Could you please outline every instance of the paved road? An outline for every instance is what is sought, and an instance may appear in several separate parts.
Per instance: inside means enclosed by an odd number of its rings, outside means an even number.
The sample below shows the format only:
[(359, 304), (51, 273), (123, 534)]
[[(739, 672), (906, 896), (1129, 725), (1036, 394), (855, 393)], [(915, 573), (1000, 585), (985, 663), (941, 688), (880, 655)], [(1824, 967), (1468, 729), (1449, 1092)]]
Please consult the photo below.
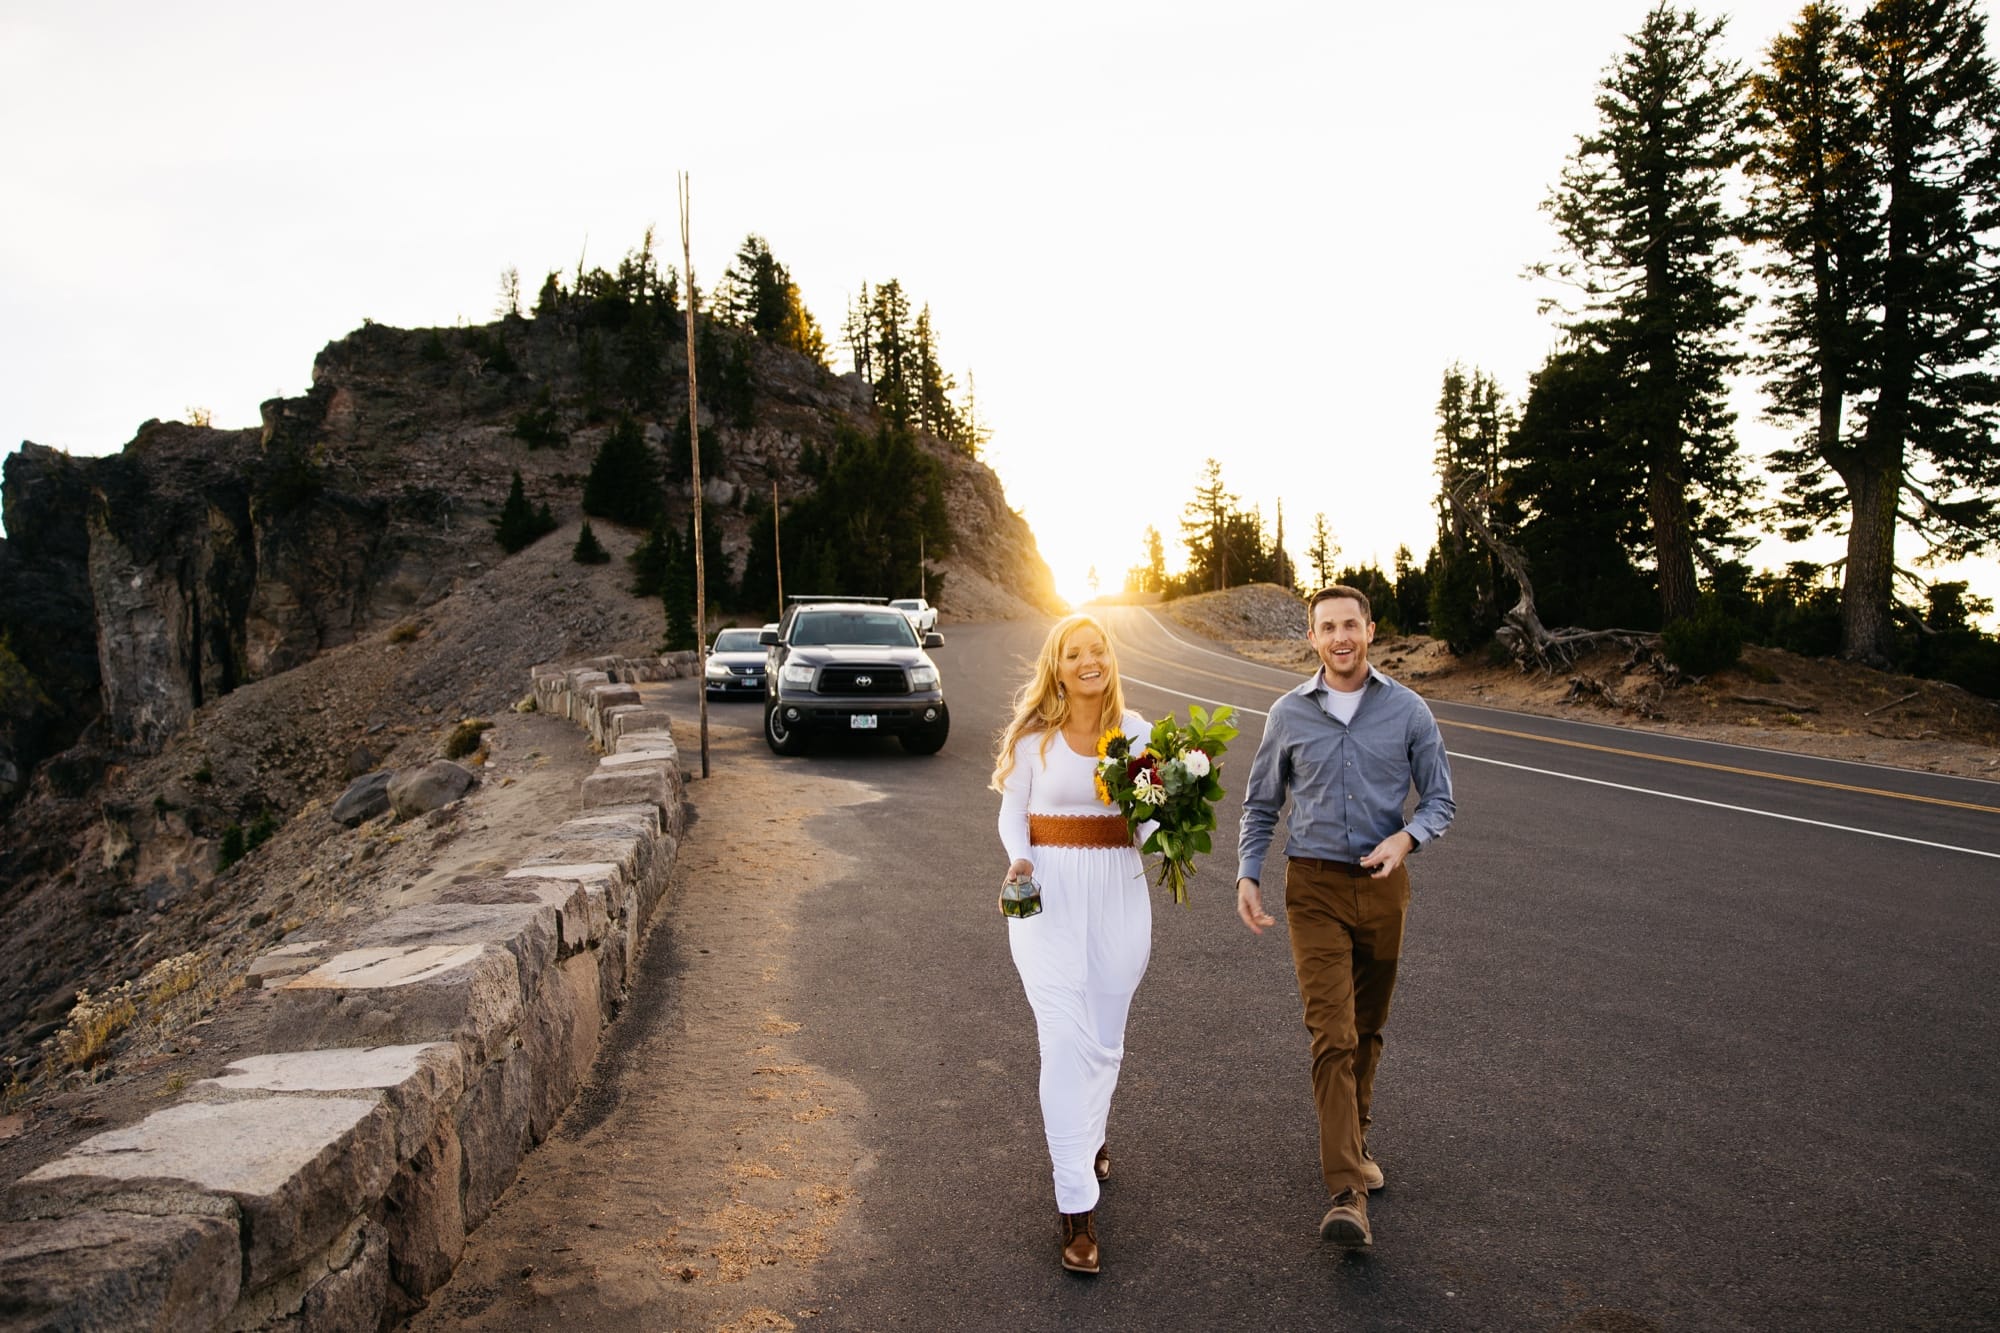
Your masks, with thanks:
[[(866, 1095), (861, 1137), (875, 1156), (852, 1233), (820, 1266), (816, 1328), (1508, 1328), (1582, 1330), (1994, 1327), (2000, 1317), (2000, 1115), (1994, 1107), (2000, 1007), (2000, 786), (1439, 704), (1461, 811), (1451, 836), (1416, 860), (1413, 915), (1371, 1136), (1390, 1181), (1373, 1208), (1375, 1249), (1347, 1257), (1316, 1241), (1321, 1199), (1302, 1030), (1282, 925), (1259, 940), (1234, 922), (1231, 856), (1204, 865), (1187, 910), (1157, 904), (1153, 965), (1135, 1003), (1111, 1134), (1116, 1166), (1101, 1213), (1106, 1273), (1092, 1282), (1061, 1273), (1035, 1099), (1035, 1036), (991, 901), (1002, 866), (986, 779), (993, 740), (1043, 624), (944, 626), (954, 737), (941, 756), (912, 760), (885, 739), (824, 746), (793, 764), (875, 785), (887, 800), (818, 818), (815, 833), (868, 870), (809, 896), (789, 962), (817, 1007), (800, 1036), (807, 1056)], [(1296, 678), (1213, 650), (1137, 610), (1116, 620), (1130, 704), (1151, 717), (1195, 699), (1236, 704), (1245, 726), (1225, 768), (1236, 791), (1270, 701)], [(755, 727), (754, 707), (717, 707), (718, 728)], [(1217, 847), (1234, 847), (1235, 810), (1225, 810)]]

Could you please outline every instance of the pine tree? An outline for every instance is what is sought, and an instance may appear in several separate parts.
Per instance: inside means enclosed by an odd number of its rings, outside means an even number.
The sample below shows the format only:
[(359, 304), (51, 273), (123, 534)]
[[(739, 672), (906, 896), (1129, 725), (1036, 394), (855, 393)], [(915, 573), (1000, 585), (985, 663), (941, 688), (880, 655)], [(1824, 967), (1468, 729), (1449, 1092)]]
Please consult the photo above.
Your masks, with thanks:
[(696, 577), (695, 564), (691, 551), (677, 539), (670, 539), (667, 558), (662, 574), (661, 593), (666, 622), (663, 651), (699, 650), (700, 638), (694, 622)]
[(1935, 557), (1957, 558), (2000, 543), (2000, 453), (1993, 445), (2000, 390), (1991, 368), (2000, 291), (1992, 234), (2000, 224), (2000, 102), (1981, 17), (1970, 0), (1879, 0), (1851, 24), (1828, 6), (1812, 4), (1772, 47), (1770, 65), (1754, 83), (1762, 130), (1754, 163), (1758, 230), (1783, 256), (1765, 271), (1779, 293), (1766, 386), (1774, 416), (1801, 424), (1799, 444), (1772, 459), (1793, 481), (1784, 511), (1798, 534), (1849, 518), (1841, 601), (1842, 655), (1879, 664), (1891, 657), (1895, 537), (1905, 523)]
[(655, 463), (638, 422), (628, 415), (620, 417), (601, 445), (584, 484), (582, 507), (586, 514), (636, 526), (651, 522), (661, 503)]
[(868, 315), (875, 402), (893, 427), (907, 426), (915, 415), (917, 370), (909, 303), (897, 280), (892, 279), (878, 286)]
[(587, 518), (582, 523), (578, 538), (573, 547), (572, 554), (573, 561), (580, 564), (595, 565), (608, 563), (611, 558), (610, 554), (596, 537)]
[(1189, 590), (1220, 590), (1230, 586), (1229, 536), (1228, 523), (1237, 499), (1224, 486), (1219, 462), (1211, 457), (1205, 461), (1203, 474), (1194, 495), (1184, 508), (1181, 522), (1182, 540), (1188, 551), (1188, 566), (1184, 581)]
[(1533, 378), (1519, 421), (1501, 450), (1505, 481), (1490, 517), (1521, 551), (1531, 570), (1539, 616), (1550, 626), (1657, 628), (1658, 594), (1641, 565), (1650, 554), (1643, 459), (1614, 425), (1622, 386), (1606, 355), (1583, 347), (1553, 353)]
[(646, 536), (626, 559), (634, 577), (629, 589), (633, 595), (642, 597), (662, 595), (667, 586), (668, 574), (677, 554), (678, 542), (664, 516), (656, 514)]
[(1340, 549), (1329, 527), (1325, 512), (1315, 513), (1314, 523), (1307, 554), (1313, 569), (1315, 588), (1329, 587), (1334, 581), (1335, 565)]
[(1731, 240), (1736, 225), (1725, 211), (1728, 176), (1745, 154), (1745, 77), (1716, 53), (1724, 25), (1661, 4), (1652, 9), (1601, 82), (1599, 128), (1584, 137), (1546, 205), (1574, 261), (1536, 271), (1577, 281), (1586, 302), (1567, 325), (1573, 342), (1605, 353), (1621, 380), (1620, 411), (1614, 429), (1645, 461), (1647, 503), (1663, 619), (1687, 617), (1696, 610), (1696, 547), (1733, 544), (1748, 499), (1725, 397), (1726, 377), (1740, 359), (1731, 339), (1744, 307)]
[(539, 512), (528, 501), (519, 469), (513, 471), (510, 489), (499, 516), (494, 522), (496, 539), (508, 554), (518, 552), (555, 526), (545, 503)]

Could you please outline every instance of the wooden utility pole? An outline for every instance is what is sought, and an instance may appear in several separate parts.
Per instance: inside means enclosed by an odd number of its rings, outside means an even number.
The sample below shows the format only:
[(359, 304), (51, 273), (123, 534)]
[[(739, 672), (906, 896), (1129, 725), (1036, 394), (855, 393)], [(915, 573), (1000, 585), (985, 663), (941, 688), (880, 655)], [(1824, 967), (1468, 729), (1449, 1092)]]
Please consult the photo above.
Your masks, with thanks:
[(777, 611), (781, 619), (785, 603), (782, 582), (782, 553), (778, 483), (774, 476), (772, 483), (773, 501), (773, 515), (774, 567), (776, 571), (777, 595)]
[(690, 184), (687, 172), (678, 175), (678, 201), (686, 280), (686, 335), (693, 516), (692, 521), (696, 590), (697, 663), (704, 669), (699, 694), (701, 774), (705, 780), (710, 774), (708, 713), (704, 653), (708, 640), (705, 610), (705, 552), (703, 536), (702, 490), (697, 403), (696, 313), (695, 308), (696, 290), (691, 258), (690, 221)]

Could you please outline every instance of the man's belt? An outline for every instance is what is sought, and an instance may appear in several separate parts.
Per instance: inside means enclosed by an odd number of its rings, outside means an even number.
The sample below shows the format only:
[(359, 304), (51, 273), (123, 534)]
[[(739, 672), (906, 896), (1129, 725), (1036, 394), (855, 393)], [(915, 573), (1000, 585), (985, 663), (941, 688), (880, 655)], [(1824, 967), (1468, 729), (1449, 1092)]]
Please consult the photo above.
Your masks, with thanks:
[(1131, 845), (1131, 834), (1123, 816), (1092, 816), (1033, 814), (1028, 816), (1030, 840), (1032, 845), (1095, 848), (1117, 848)]

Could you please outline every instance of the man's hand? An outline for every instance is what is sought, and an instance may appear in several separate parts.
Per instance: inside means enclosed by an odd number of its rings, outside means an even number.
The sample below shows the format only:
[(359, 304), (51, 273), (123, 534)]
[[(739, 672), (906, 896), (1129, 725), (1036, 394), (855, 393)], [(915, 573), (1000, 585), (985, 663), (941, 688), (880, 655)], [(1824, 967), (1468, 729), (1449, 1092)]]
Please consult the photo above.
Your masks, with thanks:
[(1416, 840), (1407, 832), (1399, 831), (1379, 843), (1375, 849), (1361, 859), (1360, 864), (1371, 871), (1371, 878), (1384, 878), (1391, 874), (1417, 846)]
[(1239, 917), (1253, 933), (1262, 935), (1264, 928), (1275, 924), (1274, 918), (1265, 912), (1262, 904), (1259, 881), (1245, 877), (1237, 881), (1237, 909)]

